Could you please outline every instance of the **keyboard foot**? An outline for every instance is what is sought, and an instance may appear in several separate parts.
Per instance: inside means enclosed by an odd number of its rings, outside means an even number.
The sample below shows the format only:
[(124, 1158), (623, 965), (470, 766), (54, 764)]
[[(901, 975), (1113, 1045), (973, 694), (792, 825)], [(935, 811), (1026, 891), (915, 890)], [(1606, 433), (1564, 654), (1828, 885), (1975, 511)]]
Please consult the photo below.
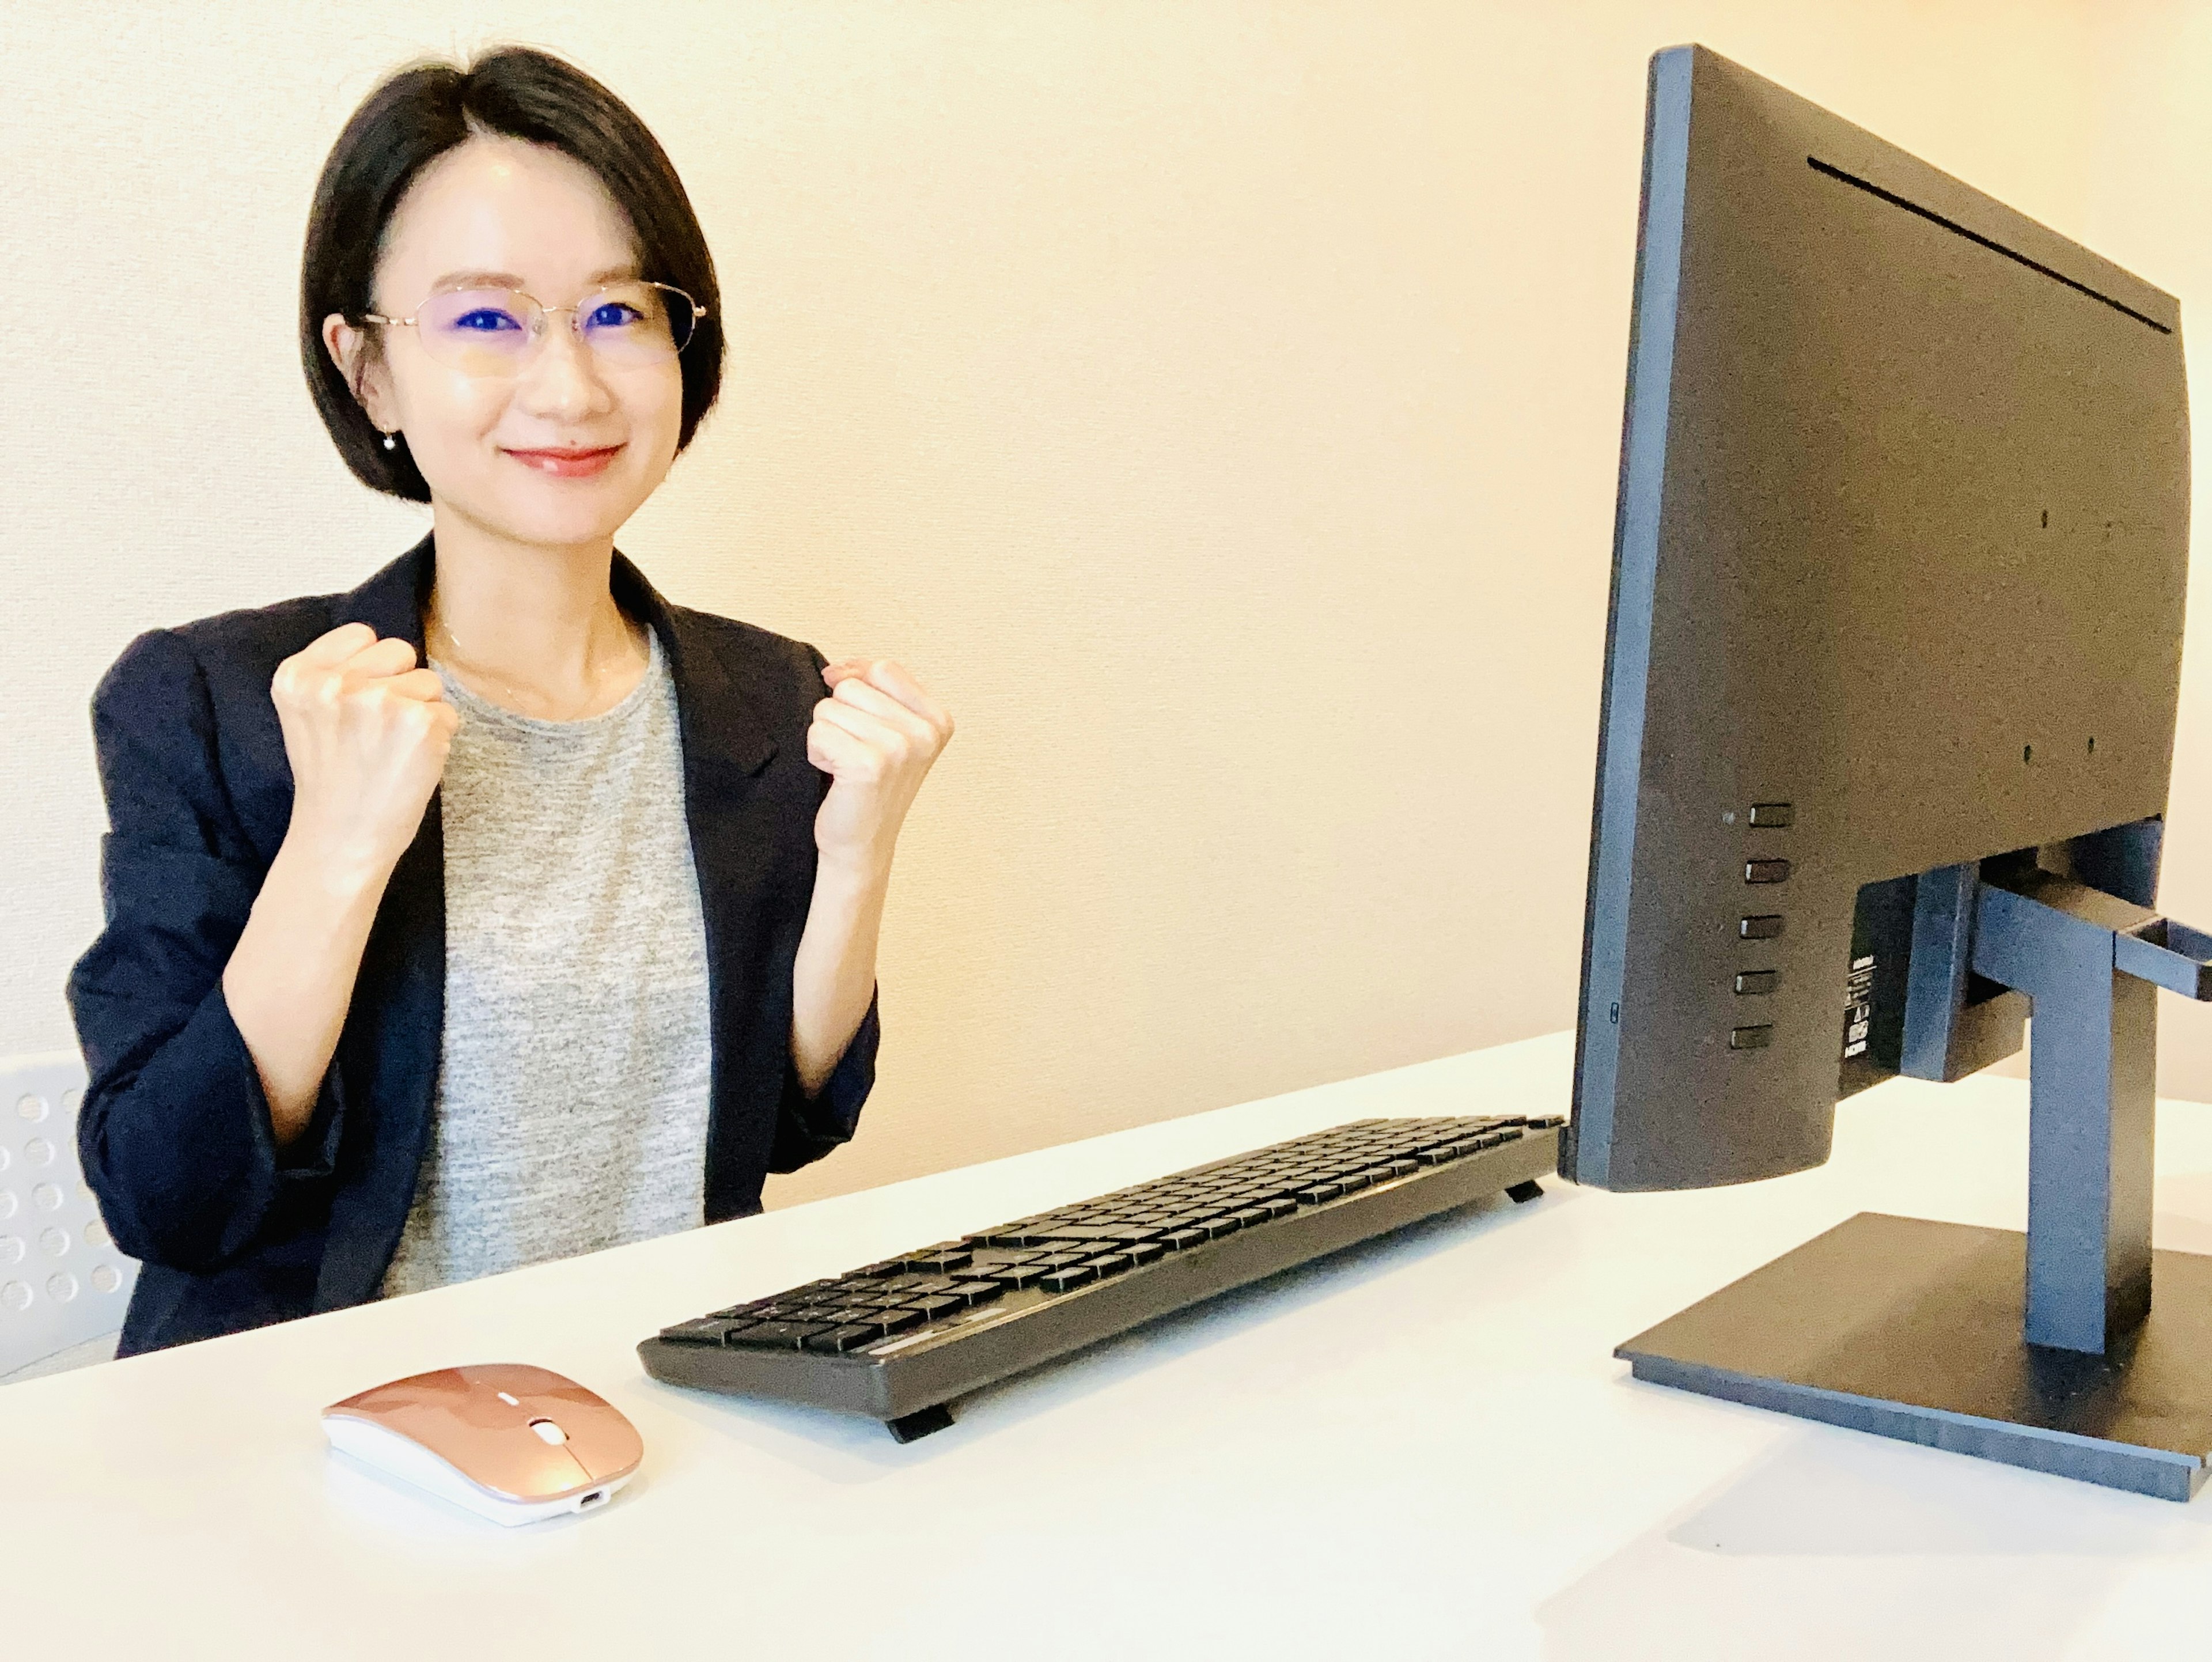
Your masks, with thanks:
[(941, 1403), (884, 1422), (892, 1437), (901, 1444), (909, 1443), (921, 1437), (946, 1428), (954, 1422), (950, 1408)]
[(1538, 1181), (1533, 1178), (1508, 1187), (1504, 1191), (1508, 1198), (1516, 1203), (1525, 1203), (1540, 1197), (1545, 1193)]

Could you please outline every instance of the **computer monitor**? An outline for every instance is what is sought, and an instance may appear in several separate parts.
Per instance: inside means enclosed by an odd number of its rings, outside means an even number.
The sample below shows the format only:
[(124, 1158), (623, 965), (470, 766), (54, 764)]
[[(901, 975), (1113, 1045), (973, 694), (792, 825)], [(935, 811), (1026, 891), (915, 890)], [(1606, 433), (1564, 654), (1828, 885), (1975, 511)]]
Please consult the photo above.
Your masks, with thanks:
[[(1704, 48), (1689, 46), (1653, 58), (1586, 917), (1573, 1113), (1561, 1170), (1581, 1184), (1616, 1190), (1675, 1190), (1765, 1178), (1824, 1162), (1838, 1099), (1900, 1072), (1949, 1080), (2016, 1050), (2033, 1002), (2034, 1122), (2028, 1239), (1980, 1245), (1996, 1284), (2015, 1282), (2007, 1389), (2056, 1349), (2111, 1371), (2149, 1306), (2149, 1075), (2154, 983), (2202, 995), (2206, 941), (2151, 913), (2175, 728), (2188, 547), (2188, 434), (2179, 309), (2174, 298), (1927, 164)], [(1817, 1366), (1843, 1323), (1865, 1345), (1927, 1348), (1880, 1325), (1935, 1247), (1861, 1234), (1713, 1312), (1675, 1347), (1624, 1346), (1642, 1375), (1935, 1442), (1996, 1400), (1929, 1402), (1971, 1358), (1923, 1367), (1934, 1384)], [(1866, 1300), (1822, 1304), (1806, 1276), (1866, 1282)], [(1886, 1403), (1890, 1422), (1838, 1401)], [(2197, 1455), (2212, 1450), (2211, 1393)]]

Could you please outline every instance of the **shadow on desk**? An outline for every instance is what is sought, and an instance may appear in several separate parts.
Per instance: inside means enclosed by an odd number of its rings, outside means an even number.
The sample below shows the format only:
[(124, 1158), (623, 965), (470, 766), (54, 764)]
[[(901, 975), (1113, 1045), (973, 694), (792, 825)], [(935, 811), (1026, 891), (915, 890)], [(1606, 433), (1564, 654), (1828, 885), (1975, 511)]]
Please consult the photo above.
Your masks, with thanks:
[[(2063, 1656), (2144, 1561), (2200, 1552), (2212, 1513), (1848, 1432), (1820, 1428), (1790, 1435), (1778, 1452), (1702, 1496), (1676, 1519), (1637, 1540), (1537, 1608), (1546, 1659), (1559, 1662), (1697, 1658), (1698, 1662), (1937, 1656), (2032, 1662)], [(1757, 1409), (1721, 1406), (1721, 1413), (1757, 1414)]]
[[(1547, 1178), (1546, 1196), (1531, 1205), (1516, 1205), (1501, 1195), (1488, 1196), (1191, 1306), (953, 1401), (954, 1425), (911, 1444), (897, 1445), (876, 1421), (762, 1400), (665, 1386), (661, 1401), (703, 1432), (743, 1441), (830, 1482), (857, 1482), (957, 1455), (980, 1438), (995, 1436), (1136, 1378), (1293, 1318), (1323, 1303), (1355, 1296), (1497, 1229), (1527, 1226), (1546, 1209), (1571, 1202), (1572, 1186)], [(1400, 1321), (1398, 1312), (1376, 1312), (1376, 1320)]]

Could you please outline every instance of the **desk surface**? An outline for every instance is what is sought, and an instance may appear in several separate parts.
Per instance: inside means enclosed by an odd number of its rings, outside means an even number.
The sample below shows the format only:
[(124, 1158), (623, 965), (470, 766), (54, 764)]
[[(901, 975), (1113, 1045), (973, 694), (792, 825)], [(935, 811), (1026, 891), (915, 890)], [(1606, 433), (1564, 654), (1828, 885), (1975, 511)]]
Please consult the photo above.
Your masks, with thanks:
[[(1621, 1197), (1561, 1185), (1525, 1208), (1491, 1203), (1358, 1249), (965, 1400), (953, 1428), (902, 1448), (872, 1423), (676, 1391), (644, 1377), (632, 1346), (659, 1325), (931, 1240), (1325, 1125), (1370, 1114), (1559, 1111), (1568, 1099), (1570, 1046), (1560, 1034), (939, 1175), (477, 1283), (0, 1390), (0, 1646), (10, 1658), (479, 1658), (708, 1654), (920, 1658), (1237, 1656), (1649, 1658), (2128, 1657), (2201, 1652), (2212, 1496), (2184, 1507), (1832, 1429), (1631, 1382), (1612, 1345), (1861, 1208), (2020, 1227), (2025, 1215), (2025, 1084), (1887, 1085), (1841, 1110), (1835, 1159), (1821, 1171), (1732, 1190)], [(534, 1361), (592, 1385), (633, 1417), (648, 1450), (641, 1476), (605, 1512), (511, 1534), (401, 1493), (325, 1452), (315, 1409), (382, 1379), (477, 1359)], [(2160, 1245), (2212, 1252), (2212, 1108), (2169, 1104), (2160, 1117)]]

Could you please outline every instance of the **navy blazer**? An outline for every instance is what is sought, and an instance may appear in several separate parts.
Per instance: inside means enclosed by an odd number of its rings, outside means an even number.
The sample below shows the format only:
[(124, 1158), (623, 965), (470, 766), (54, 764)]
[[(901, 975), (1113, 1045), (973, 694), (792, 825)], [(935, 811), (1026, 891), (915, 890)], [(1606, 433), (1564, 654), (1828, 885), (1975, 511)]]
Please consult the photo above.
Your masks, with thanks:
[[(412, 1202), (430, 1126), (444, 1017), (444, 886), (440, 803), (435, 794), (382, 896), (333, 1060), (304, 1135), (280, 1150), (255, 1065), (228, 1012), (220, 978), (288, 826), (293, 781), (269, 687), (279, 663), (329, 630), (352, 620), (423, 648), (422, 611), (434, 570), (430, 538), (349, 594), (303, 598), (141, 635), (104, 677), (93, 699), (93, 721), (111, 829), (103, 842), (104, 931), (73, 969), (67, 989), (89, 1076), (78, 1123), (83, 1170), (119, 1248), (143, 1262), (119, 1347), (125, 1355), (374, 1300)], [(686, 807), (705, 928), (713, 1046), (704, 1208), (709, 1222), (758, 1211), (765, 1174), (795, 1169), (849, 1138), (872, 1081), (878, 1029), (874, 1005), (827, 1083), (811, 1100), (800, 1089), (789, 1053), (793, 963), (816, 874), (812, 822), (829, 782), (807, 759), (805, 734), (824, 688), (814, 648), (741, 623), (667, 604), (619, 552), (611, 569), (616, 600), (659, 634), (675, 686)]]

